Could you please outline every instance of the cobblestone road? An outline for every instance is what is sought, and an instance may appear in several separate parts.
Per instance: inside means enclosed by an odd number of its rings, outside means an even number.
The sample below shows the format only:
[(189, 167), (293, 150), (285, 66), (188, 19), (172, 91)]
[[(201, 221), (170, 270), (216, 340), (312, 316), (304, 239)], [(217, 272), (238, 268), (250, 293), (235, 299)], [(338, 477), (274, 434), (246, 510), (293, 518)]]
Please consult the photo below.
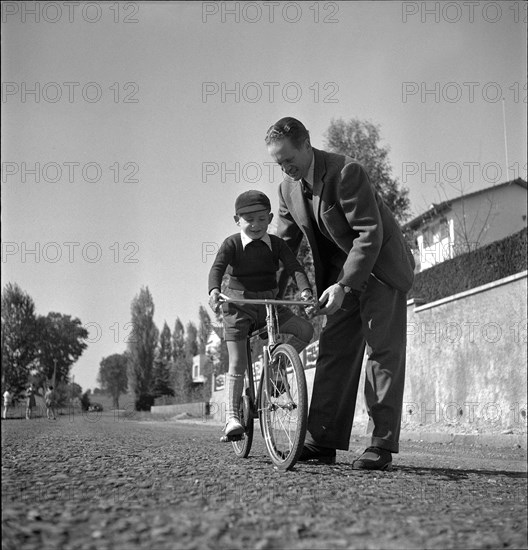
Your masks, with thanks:
[(229, 444), (219, 444), (219, 426), (207, 424), (129, 419), (106, 413), (98, 418), (61, 416), (56, 423), (42, 419), (2, 421), (2, 460), (3, 550), (122, 549), (281, 549), (386, 548), (527, 548), (527, 510), (526, 455), (522, 449), (496, 449), (402, 442), (402, 452), (395, 456), (395, 470), (390, 473), (367, 473), (350, 470), (350, 463), (364, 447), (363, 441), (355, 442), (350, 452), (339, 452), (336, 466), (300, 464), (291, 472), (281, 473), (273, 469), (259, 435), (248, 460), (235, 459)]

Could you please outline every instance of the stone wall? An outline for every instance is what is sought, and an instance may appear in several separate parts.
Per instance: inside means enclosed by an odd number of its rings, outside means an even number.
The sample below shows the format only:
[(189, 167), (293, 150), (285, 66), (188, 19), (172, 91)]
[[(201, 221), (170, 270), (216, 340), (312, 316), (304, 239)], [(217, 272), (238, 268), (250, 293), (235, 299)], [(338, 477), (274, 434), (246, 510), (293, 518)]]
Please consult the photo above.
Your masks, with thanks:
[(526, 431), (527, 375), (527, 315), (526, 298), (527, 284), (526, 271), (432, 303), (421, 305), (410, 302), (408, 309), (407, 372), (402, 429), (417, 427), (458, 429), (471, 432)]

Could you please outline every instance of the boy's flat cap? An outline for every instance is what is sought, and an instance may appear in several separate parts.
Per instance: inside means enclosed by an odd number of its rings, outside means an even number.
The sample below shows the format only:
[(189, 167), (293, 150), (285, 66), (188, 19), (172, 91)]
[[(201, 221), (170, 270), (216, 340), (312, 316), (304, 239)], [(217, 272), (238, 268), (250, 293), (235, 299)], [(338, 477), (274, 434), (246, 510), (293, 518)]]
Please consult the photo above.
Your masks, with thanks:
[(255, 190), (249, 190), (239, 195), (235, 202), (235, 211), (237, 215), (264, 210), (271, 210), (271, 204), (269, 198), (262, 192)]

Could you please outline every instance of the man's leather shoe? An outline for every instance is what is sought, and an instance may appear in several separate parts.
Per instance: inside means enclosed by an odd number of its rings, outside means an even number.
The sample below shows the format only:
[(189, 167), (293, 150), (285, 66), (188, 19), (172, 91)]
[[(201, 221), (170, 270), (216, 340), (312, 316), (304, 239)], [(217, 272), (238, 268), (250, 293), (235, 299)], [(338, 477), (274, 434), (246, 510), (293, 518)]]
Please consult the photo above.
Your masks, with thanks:
[(305, 442), (302, 452), (298, 460), (301, 461), (317, 460), (318, 461), (327, 464), (335, 464), (336, 460), (336, 450), (332, 448), (324, 447), (309, 443)]
[(392, 471), (392, 453), (386, 449), (375, 447), (368, 447), (365, 451), (359, 458), (353, 462), (352, 467), (353, 469), (362, 470), (373, 470)]

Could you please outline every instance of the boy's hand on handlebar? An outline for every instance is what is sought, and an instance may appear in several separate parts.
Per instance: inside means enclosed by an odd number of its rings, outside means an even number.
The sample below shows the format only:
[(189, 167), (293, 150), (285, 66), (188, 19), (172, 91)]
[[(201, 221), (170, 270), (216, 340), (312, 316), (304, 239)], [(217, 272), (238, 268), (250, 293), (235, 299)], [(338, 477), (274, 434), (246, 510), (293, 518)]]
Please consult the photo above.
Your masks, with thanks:
[(218, 313), (220, 306), (220, 293), (219, 289), (214, 289), (210, 292), (209, 299), (209, 305), (211, 309), (212, 309), (214, 313)]
[[(314, 297), (311, 291), (307, 289), (306, 289), (302, 291), (301, 295), (301, 299), (304, 301), (314, 301)], [(307, 315), (309, 319), (313, 318), (316, 315), (317, 311), (315, 304), (305, 308), (306, 315)]]
[(311, 290), (306, 289), (302, 291), (300, 296), (303, 301), (308, 301), (313, 300), (313, 295), (311, 291)]

